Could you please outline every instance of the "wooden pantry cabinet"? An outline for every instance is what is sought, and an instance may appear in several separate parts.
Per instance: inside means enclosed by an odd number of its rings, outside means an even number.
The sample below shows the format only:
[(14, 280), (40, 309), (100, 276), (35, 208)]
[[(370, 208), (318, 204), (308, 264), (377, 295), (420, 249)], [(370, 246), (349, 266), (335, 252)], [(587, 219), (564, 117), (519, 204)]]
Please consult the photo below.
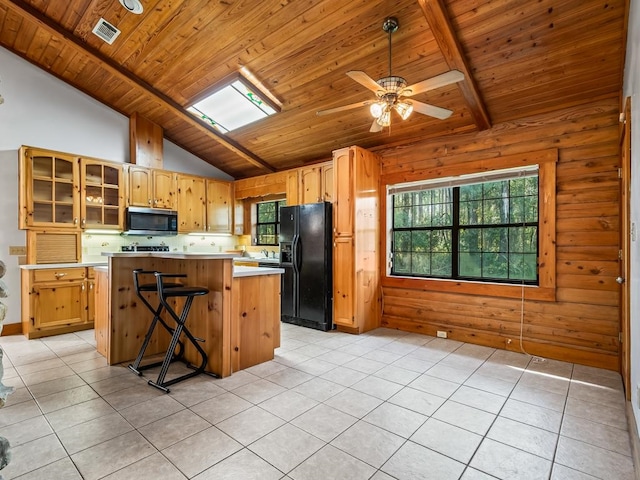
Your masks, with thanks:
[(93, 269), (89, 267), (70, 267), (66, 268), (47, 268), (21, 269), (21, 297), (22, 307), (21, 318), (23, 334), (30, 339), (93, 328), (94, 322), (94, 278)]
[(334, 151), (333, 174), (334, 183), (333, 212), (334, 239), (333, 264), (334, 307), (333, 320), (338, 329), (353, 333), (361, 333), (378, 327), (380, 323), (381, 307), (379, 279), (380, 275), (379, 258), (378, 254), (380, 241), (379, 222), (379, 175), (380, 157), (366, 150), (355, 146)]

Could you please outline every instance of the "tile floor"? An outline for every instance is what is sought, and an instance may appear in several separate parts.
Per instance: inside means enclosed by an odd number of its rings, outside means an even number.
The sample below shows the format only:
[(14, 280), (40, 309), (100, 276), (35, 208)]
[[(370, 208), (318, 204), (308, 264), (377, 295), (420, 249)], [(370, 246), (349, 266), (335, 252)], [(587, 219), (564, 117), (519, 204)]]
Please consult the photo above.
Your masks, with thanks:
[(0, 414), (0, 435), (11, 440), (13, 462), (1, 472), (5, 479), (239, 479), (243, 480), (408, 479), (550, 479), (557, 480), (634, 478), (620, 376), (613, 372), (550, 360), (539, 361), (526, 355), (381, 328), (359, 337), (335, 332), (325, 333), (284, 324), (276, 359), (222, 379), (200, 376), (173, 386), (170, 395), (160, 392), (122, 366), (109, 367), (94, 347), (93, 330), (27, 342), (22, 336), (0, 337), (0, 344), (5, 350), (5, 384), (17, 387)]

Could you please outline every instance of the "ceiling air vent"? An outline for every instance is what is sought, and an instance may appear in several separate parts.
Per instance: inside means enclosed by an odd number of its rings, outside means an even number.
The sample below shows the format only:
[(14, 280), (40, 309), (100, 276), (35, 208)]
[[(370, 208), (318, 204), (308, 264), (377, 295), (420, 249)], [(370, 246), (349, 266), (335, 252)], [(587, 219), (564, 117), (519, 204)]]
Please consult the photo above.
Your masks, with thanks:
[(104, 18), (100, 18), (100, 19), (95, 26), (92, 31), (95, 35), (99, 37), (107, 43), (112, 44), (120, 32), (117, 28), (108, 22)]

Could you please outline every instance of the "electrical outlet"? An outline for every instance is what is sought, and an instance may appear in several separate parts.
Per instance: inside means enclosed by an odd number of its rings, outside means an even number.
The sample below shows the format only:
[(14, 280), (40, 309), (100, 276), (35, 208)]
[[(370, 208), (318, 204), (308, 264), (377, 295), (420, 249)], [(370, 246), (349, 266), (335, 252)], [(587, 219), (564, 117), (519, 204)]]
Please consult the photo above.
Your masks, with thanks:
[(27, 254), (26, 247), (27, 246), (9, 246), (9, 255), (13, 255), (18, 256)]
[(442, 338), (447, 338), (447, 332), (445, 331), (437, 331), (437, 337)]

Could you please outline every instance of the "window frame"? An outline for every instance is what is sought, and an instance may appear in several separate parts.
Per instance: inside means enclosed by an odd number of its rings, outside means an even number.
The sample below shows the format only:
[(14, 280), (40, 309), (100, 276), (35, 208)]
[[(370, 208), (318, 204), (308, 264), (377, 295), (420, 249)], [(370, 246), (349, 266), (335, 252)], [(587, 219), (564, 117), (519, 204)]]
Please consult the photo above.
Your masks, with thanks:
[[(399, 172), (385, 175), (380, 179), (383, 193), (380, 200), (382, 213), (381, 224), (382, 231), (380, 255), (382, 264), (386, 266), (381, 273), (382, 287), (410, 288), (418, 290), (491, 296), (510, 298), (521, 298), (545, 301), (556, 301), (556, 166), (558, 159), (558, 149), (549, 149), (535, 152), (529, 152), (461, 163), (446, 165), (446, 161), (438, 161), (444, 165), (411, 172)], [(510, 168), (523, 167), (538, 164), (539, 191), (538, 232), (538, 285), (507, 284), (482, 281), (407, 277), (395, 276), (390, 275), (390, 259), (392, 217), (390, 196), (386, 193), (389, 187), (402, 183), (457, 176)]]
[[(257, 202), (255, 204), (255, 213), (256, 217), (255, 228), (255, 246), (275, 246), (279, 245), (280, 217), (280, 206), (286, 205), (286, 200), (279, 199), (277, 200), (272, 200)], [(270, 203), (275, 204), (276, 208), (276, 217), (274, 222), (260, 222), (260, 218), (259, 211), (260, 205), (268, 204)], [(260, 238), (259, 227), (262, 225), (274, 225), (275, 229), (275, 243), (260, 243)]]
[[(394, 277), (422, 278), (501, 283), (511, 285), (515, 284), (538, 285), (537, 259), (539, 251), (538, 232), (539, 178), (536, 164), (535, 168), (524, 168), (497, 170), (488, 174), (464, 176), (430, 182), (412, 182), (408, 185), (390, 186), (388, 190), (391, 214), (390, 235), (392, 239), (390, 247), (390, 264), (389, 274)], [(474, 230), (480, 232), (494, 230), (505, 230), (507, 237), (511, 238), (511, 231), (515, 228), (535, 228), (535, 252), (529, 252), (527, 256), (535, 255), (535, 277), (524, 278), (488, 276), (481, 271), (479, 275), (466, 275), (460, 271), (460, 263), (465, 252), (460, 251), (459, 240), (465, 231)], [(536, 220), (524, 220), (516, 222), (507, 219), (501, 223), (484, 222), (471, 224), (463, 222), (462, 209), (465, 204), (472, 201), (462, 199), (462, 188), (474, 186), (482, 186), (482, 192), (486, 191), (484, 185), (535, 178), (535, 195), (524, 195), (535, 199), (536, 213)], [(408, 233), (411, 239), (416, 235), (421, 236), (426, 233), (430, 236), (438, 232), (447, 232), (449, 248), (445, 253), (449, 260), (441, 265), (443, 272), (434, 272), (433, 259), (430, 263), (430, 274), (420, 273), (409, 266), (409, 271), (394, 271), (403, 253), (412, 256), (420, 253), (413, 249), (405, 251), (397, 250), (394, 244), (398, 234), (402, 237)], [(399, 214), (406, 213), (407, 208), (415, 213), (422, 203), (416, 203), (415, 193), (438, 191), (437, 196), (441, 201), (424, 204), (429, 209), (437, 205), (446, 206), (449, 213), (449, 221), (442, 224), (419, 225), (397, 226), (396, 221)], [(397, 195), (409, 195), (410, 204), (396, 204)], [(524, 197), (517, 194), (511, 195), (511, 186), (507, 184), (509, 205), (513, 199)], [(526, 254), (509, 249), (506, 253), (509, 263), (514, 253)], [(425, 254), (438, 256), (444, 252), (429, 250)], [(485, 250), (476, 252), (482, 257), (492, 253)], [(486, 200), (483, 192), (481, 202)]]

